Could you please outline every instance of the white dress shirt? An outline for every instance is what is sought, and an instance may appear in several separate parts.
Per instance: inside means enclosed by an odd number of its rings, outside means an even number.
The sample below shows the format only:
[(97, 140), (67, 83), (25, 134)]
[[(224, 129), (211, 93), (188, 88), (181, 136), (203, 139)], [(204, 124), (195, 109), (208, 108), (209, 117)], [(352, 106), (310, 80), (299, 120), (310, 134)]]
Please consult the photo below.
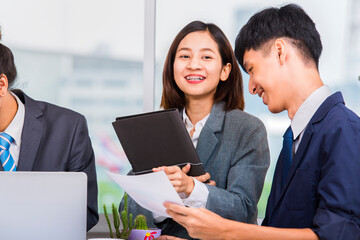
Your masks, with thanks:
[[(205, 207), (206, 205), (209, 192), (205, 184), (193, 178), (194, 182), (194, 187), (192, 193), (188, 197), (183, 193), (179, 193), (179, 195), (186, 206), (194, 207), (196, 208)], [(196, 148), (200, 134), (206, 122), (210, 115), (210, 113), (195, 124), (195, 129), (191, 138), (194, 146)], [(194, 127), (192, 123), (186, 113), (184, 108), (182, 113), (183, 117), (183, 121), (190, 136), (191, 136), (190, 132)], [(157, 223), (162, 221), (168, 217), (157, 215), (153, 213), (154, 222)]]
[(299, 108), (295, 114), (291, 122), (291, 127), (293, 132), (294, 146), (294, 153), (296, 153), (303, 135), (306, 127), (317, 110), (324, 101), (331, 95), (331, 91), (328, 87), (324, 85), (312, 93), (303, 103)]
[[(193, 133), (193, 136), (191, 137), (194, 147), (196, 148), (198, 142), (199, 136), (206, 122), (210, 115), (210, 112), (209, 114), (195, 124), (195, 130)], [(191, 121), (187, 115), (184, 107), (182, 114), (183, 116), (183, 121), (190, 136), (191, 136), (191, 130), (194, 129), (194, 127)]]
[(17, 96), (11, 92), (10, 92), (15, 98), (17, 102), (18, 108), (14, 118), (13, 119), (9, 125), (5, 130), (4, 132), (10, 135), (14, 140), (11, 144), (10, 147), (9, 151), (13, 158), (17, 167), (18, 163), (19, 157), (20, 152), (21, 140), (21, 137), (24, 123), (25, 113), (25, 106)]

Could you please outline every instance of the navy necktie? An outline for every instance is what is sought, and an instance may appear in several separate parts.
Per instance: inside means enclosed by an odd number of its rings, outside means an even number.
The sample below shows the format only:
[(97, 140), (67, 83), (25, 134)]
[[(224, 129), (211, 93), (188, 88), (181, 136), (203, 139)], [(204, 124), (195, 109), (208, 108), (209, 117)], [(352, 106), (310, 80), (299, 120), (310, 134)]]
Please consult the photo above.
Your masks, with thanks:
[(283, 156), (283, 163), (282, 182), (282, 186), (283, 186), (285, 182), (289, 171), (291, 166), (292, 161), (293, 149), (293, 133), (291, 127), (291, 125), (286, 131), (284, 135), (283, 136), (283, 150), (282, 148)]
[(16, 171), (16, 165), (14, 160), (9, 151), (10, 145), (13, 141), (13, 139), (11, 136), (4, 132), (1, 132), (0, 135), (0, 158), (2, 166), (5, 172), (6, 171)]

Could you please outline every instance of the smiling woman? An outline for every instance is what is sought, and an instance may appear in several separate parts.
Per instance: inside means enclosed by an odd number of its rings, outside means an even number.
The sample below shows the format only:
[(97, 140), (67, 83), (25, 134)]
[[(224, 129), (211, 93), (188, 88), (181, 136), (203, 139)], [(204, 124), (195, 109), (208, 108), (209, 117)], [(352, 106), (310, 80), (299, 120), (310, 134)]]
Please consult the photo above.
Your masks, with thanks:
[[(269, 165), (269, 154), (265, 127), (259, 119), (242, 111), (244, 107), (242, 79), (240, 71), (230, 44), (223, 32), (215, 24), (207, 24), (200, 21), (194, 21), (185, 26), (176, 36), (168, 52), (163, 73), (163, 92), (161, 106), (166, 109), (177, 107), (207, 174), (193, 178), (186, 174), (190, 168), (190, 164), (181, 169), (176, 166), (154, 168), (153, 171), (165, 171), (175, 189), (182, 198), (185, 205), (195, 207), (203, 207), (215, 212), (228, 219), (250, 223), (256, 223), (257, 217), (257, 205), (262, 189), (266, 172)], [(146, 215), (150, 227), (158, 227), (162, 229), (162, 234), (174, 235), (180, 237), (189, 238), (187, 231), (171, 219), (164, 216), (158, 216), (142, 208), (130, 198), (129, 204), (134, 214), (142, 214)], [(204, 183), (210, 179), (210, 184)]]
[(212, 38), (209, 32), (205, 31), (200, 31), (196, 32), (193, 32), (187, 35), (180, 43), (175, 56), (174, 65), (174, 78), (177, 85), (185, 94), (186, 100), (189, 103), (199, 98), (203, 101), (210, 101), (208, 106), (212, 106), (214, 97), (219, 81), (227, 81), (231, 68), (231, 63), (227, 63), (223, 67), (221, 56), (216, 43)]

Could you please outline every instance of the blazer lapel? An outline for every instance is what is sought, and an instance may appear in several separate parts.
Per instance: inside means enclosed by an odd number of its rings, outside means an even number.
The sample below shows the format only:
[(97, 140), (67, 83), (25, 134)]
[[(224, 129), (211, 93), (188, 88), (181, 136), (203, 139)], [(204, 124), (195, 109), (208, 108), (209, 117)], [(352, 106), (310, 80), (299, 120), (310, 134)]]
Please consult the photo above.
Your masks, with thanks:
[(284, 194), (296, 171), (296, 170), (302, 161), (303, 160), (303, 156), (309, 146), (309, 143), (314, 133), (314, 129), (312, 124), (311, 123), (304, 133), (298, 149), (295, 155), (289, 171), (289, 173), (285, 181), (280, 198), (281, 198), (283, 194)]
[[(273, 181), (273, 185), (271, 191), (267, 208), (267, 216), (272, 216), (273, 212), (278, 208), (285, 193), (300, 163), (302, 162), (303, 158), (302, 158), (308, 147), (312, 136), (314, 132), (312, 124), (311, 123), (304, 133), (304, 134), (298, 149), (295, 155), (290, 169), (288, 175), (286, 179), (283, 187), (281, 189), (281, 179), (283, 168), (280, 161), (282, 161), (282, 151), (280, 154), (276, 168)], [(271, 197), (271, 202), (270, 200)]]
[(288, 177), (287, 177), (284, 185), (284, 189), (286, 189), (290, 182), (295, 172), (299, 165), (302, 161), (303, 160), (303, 156), (309, 146), (309, 143), (314, 133), (314, 129), (312, 123), (307, 130), (306, 132), (305, 130), (303, 137), (299, 146), (298, 150), (294, 156), (293, 162), (289, 171)]
[(298, 149), (294, 157), (293, 162), (289, 171), (288, 177), (287, 177), (283, 188), (280, 192), (280, 195), (275, 198), (276, 202), (272, 211), (273, 212), (280, 202), (284, 195), (298, 167), (303, 160), (303, 156), (307, 150), (310, 144), (309, 144), (314, 133), (314, 125), (323, 120), (323, 119), (333, 106), (339, 103), (345, 104), (340, 91), (330, 96), (324, 101), (311, 119), (306, 129), (302, 138)]
[(200, 159), (205, 167), (209, 159), (216, 147), (219, 141), (218, 137), (216, 133), (220, 132), (222, 128), (225, 116), (225, 111), (223, 110), (224, 104), (222, 103), (218, 103), (213, 105), (209, 118), (207, 121), (200, 134), (198, 143), (196, 149)]
[(327, 114), (333, 106), (339, 103), (345, 104), (340, 92), (337, 92), (327, 98), (321, 105), (315, 113), (311, 119), (308, 126), (305, 131), (303, 137), (301, 141), (298, 149), (294, 157), (293, 162), (289, 171), (289, 173), (283, 188), (282, 195), (283, 195), (292, 179), (295, 172), (299, 165), (303, 161), (303, 156), (310, 144), (309, 143), (314, 133), (314, 125), (322, 121)]
[(19, 91), (14, 91), (25, 104), (25, 117), (22, 135), (21, 139), (22, 139), (20, 150), (19, 160), (17, 170), (22, 171), (31, 171), (35, 162), (36, 157), (37, 153), (41, 140), (43, 132), (43, 123), (39, 119), (43, 113), (42, 111), (34, 100), (26, 96), (23, 92)]

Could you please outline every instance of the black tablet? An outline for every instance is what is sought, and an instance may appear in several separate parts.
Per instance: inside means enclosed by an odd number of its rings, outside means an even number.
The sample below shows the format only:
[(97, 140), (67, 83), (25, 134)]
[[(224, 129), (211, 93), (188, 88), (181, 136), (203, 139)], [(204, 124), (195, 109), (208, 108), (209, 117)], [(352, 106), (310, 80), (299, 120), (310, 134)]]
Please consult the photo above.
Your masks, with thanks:
[(188, 163), (192, 164), (188, 176), (197, 176), (205, 174), (203, 166), (199, 158), (179, 113), (178, 109), (169, 109), (141, 114), (119, 117), (112, 123), (116, 133), (135, 174), (140, 174), (152, 172), (152, 168), (156, 167), (177, 165), (182, 168)]

